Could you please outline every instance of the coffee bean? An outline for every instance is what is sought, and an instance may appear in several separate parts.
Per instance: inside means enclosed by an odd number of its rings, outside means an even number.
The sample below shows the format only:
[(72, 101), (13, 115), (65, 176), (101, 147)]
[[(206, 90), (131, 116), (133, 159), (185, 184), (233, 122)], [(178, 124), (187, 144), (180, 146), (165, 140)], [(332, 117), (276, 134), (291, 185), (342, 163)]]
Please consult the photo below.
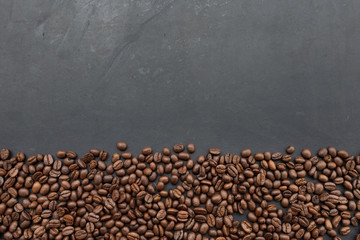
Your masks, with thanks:
[(195, 145), (193, 143), (189, 143), (187, 146), (187, 151), (190, 153), (194, 153), (195, 151)]
[(351, 231), (350, 227), (346, 226), (347, 227), (341, 227), (339, 230), (340, 235), (344, 236), (348, 235)]
[(142, 149), (142, 154), (147, 155), (151, 154), (152, 152), (152, 148), (148, 147), (146, 147)]
[(52, 154), (48, 154), (44, 156), (43, 160), (44, 164), (48, 166), (52, 165), (54, 161), (52, 156), (50, 155)]
[(259, 173), (256, 178), (256, 181), (259, 186), (261, 186), (265, 184), (265, 182), (266, 178), (265, 173)]
[(250, 149), (245, 149), (241, 151), (241, 156), (245, 158), (249, 157), (252, 153)]
[(74, 231), (74, 227), (70, 226), (65, 227), (62, 231), (62, 233), (64, 236), (68, 236), (71, 235)]
[(75, 239), (79, 240), (86, 239), (88, 235), (86, 231), (84, 230), (79, 230), (75, 232)]
[(349, 154), (344, 150), (338, 150), (337, 155), (342, 158), (345, 159), (349, 157)]
[(73, 151), (67, 151), (66, 153), (66, 157), (70, 158), (71, 159), (75, 159), (77, 156), (77, 154)]
[(210, 154), (215, 155), (219, 155), (221, 153), (220, 149), (216, 148), (210, 148), (209, 151)]
[(306, 149), (302, 150), (301, 154), (304, 158), (309, 159), (310, 159), (311, 155), (312, 155), (310, 150), (309, 149)]
[(281, 225), (281, 220), (278, 218), (273, 218), (271, 222), (273, 225), (273, 226), (277, 228), (278, 227)]
[(318, 151), (318, 156), (323, 158), (324, 157), (328, 154), (328, 149), (327, 148), (323, 148)]
[(204, 224), (201, 224), (199, 231), (199, 233), (203, 235), (207, 234), (207, 233), (209, 229), (209, 227), (207, 223), (202, 223)]
[(66, 151), (64, 150), (60, 150), (56, 152), (56, 157), (62, 159), (66, 157)]
[(252, 231), (252, 226), (249, 222), (245, 221), (242, 221), (241, 224), (241, 226), (244, 231), (244, 232), (249, 233)]
[(276, 152), (272, 154), (271, 158), (274, 160), (280, 160), (282, 157), (282, 153), (278, 152)]
[(185, 152), (180, 152), (178, 155), (180, 159), (184, 160), (188, 160), (190, 157), (189, 153)]
[[(185, 153), (185, 145), (177, 144), (172, 148), (176, 154), (171, 154), (170, 148), (164, 148), (162, 153), (154, 152), (148, 146), (137, 156), (127, 152), (113, 154), (110, 163), (105, 162), (108, 154), (105, 150), (92, 149), (81, 158), (77, 159), (76, 152), (59, 150), (55, 156), (61, 160), (54, 160), (50, 154), (26, 157), (22, 152), (11, 158), (9, 150), (4, 150), (0, 162), (0, 233), (6, 239), (21, 238), (48, 238), (48, 235), (76, 239), (99, 238), (114, 239), (119, 238), (135, 239), (160, 238), (165, 237), (169, 239), (196, 239), (208, 234), (211, 238), (248, 239), (316, 239), (327, 235), (335, 239), (338, 235), (349, 235), (350, 226), (358, 226), (360, 203), (360, 156), (351, 156), (345, 151), (331, 147), (320, 150), (317, 156), (312, 156), (310, 151), (306, 149), (302, 151), (302, 157), (293, 158), (280, 152), (258, 152), (253, 157), (250, 149), (241, 150), (241, 155), (222, 154), (220, 149), (212, 147), (207, 155), (200, 155), (195, 163), (190, 156), (195, 150), (194, 144), (188, 144)], [(238, 222), (234, 220), (234, 213), (243, 214), (247, 212), (247, 221)], [(121, 152), (126, 150), (126, 143), (121, 142), (116, 145)], [(285, 150), (289, 154), (295, 153), (294, 147), (290, 146)], [(284, 209), (278, 209), (271, 201), (278, 201)], [(165, 191), (166, 186), (169, 182), (177, 186)]]
[(188, 212), (181, 210), (183, 211), (179, 211), (177, 214), (177, 217), (180, 222), (185, 221), (187, 221), (189, 215)]
[(7, 149), (1, 149), (0, 156), (1, 159), (4, 160), (8, 159), (10, 155), (10, 151)]
[(173, 147), (173, 151), (177, 153), (184, 151), (185, 148), (183, 144), (175, 144)]
[(45, 228), (42, 226), (37, 226), (34, 231), (34, 235), (38, 237), (41, 237), (45, 232)]
[(159, 221), (163, 220), (166, 216), (166, 211), (164, 210), (160, 210), (157, 214), (157, 216), (156, 216)]
[(293, 154), (295, 151), (295, 147), (291, 145), (286, 148), (286, 152), (289, 154)]
[(139, 234), (134, 232), (129, 232), (127, 235), (127, 239), (130, 240), (139, 240), (140, 238)]
[(127, 144), (124, 142), (118, 142), (116, 145), (117, 149), (121, 151), (125, 151), (127, 148)]
[(94, 213), (90, 213), (88, 217), (88, 220), (93, 223), (95, 223), (99, 221), (100, 217)]

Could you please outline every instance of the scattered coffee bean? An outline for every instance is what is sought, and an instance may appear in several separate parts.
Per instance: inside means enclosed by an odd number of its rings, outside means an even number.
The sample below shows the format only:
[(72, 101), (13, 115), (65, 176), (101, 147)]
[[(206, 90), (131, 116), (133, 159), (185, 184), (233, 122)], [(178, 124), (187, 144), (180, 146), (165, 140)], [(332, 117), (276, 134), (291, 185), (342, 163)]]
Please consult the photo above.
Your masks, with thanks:
[[(175, 144), (172, 148), (163, 148), (161, 152), (155, 152), (149, 147), (144, 147), (139, 155), (126, 152), (127, 146), (126, 142), (119, 142), (115, 145), (122, 153), (116, 153), (107, 161), (108, 152), (93, 148), (82, 157), (72, 151), (58, 150), (55, 155), (43, 154), (26, 157), (24, 153), (18, 153), (13, 157), (8, 149), (1, 149), (0, 160), (0, 239), (18, 239), (118, 239), (123, 240), (164, 239), (226, 240), (230, 239), (261, 240), (324, 239), (326, 235), (337, 240), (349, 235), (353, 227), (358, 227), (360, 216), (360, 156), (351, 156), (348, 152), (330, 147), (319, 150), (317, 156), (313, 156), (309, 149), (304, 149), (298, 157), (290, 156), (296, 151), (293, 146), (286, 147), (286, 154), (279, 152), (263, 152), (254, 153), (249, 149), (242, 150), (239, 155), (223, 154), (219, 148), (210, 148), (207, 154), (193, 158), (191, 154), (195, 152), (195, 144)], [(234, 219), (234, 214), (246, 214), (248, 220), (238, 221)], [(278, 208), (273, 202), (279, 202), (283, 208)], [(359, 233), (355, 239), (360, 240)]]
[(125, 151), (127, 148), (127, 144), (124, 142), (118, 142), (116, 145), (117, 148), (121, 151)]
[(187, 146), (187, 151), (190, 153), (194, 153), (195, 151), (195, 145), (193, 143), (189, 143)]
[(302, 156), (307, 159), (310, 159), (311, 155), (312, 155), (310, 150), (308, 149), (304, 149), (301, 153)]
[(286, 148), (286, 152), (289, 154), (293, 154), (295, 151), (295, 147), (291, 145)]

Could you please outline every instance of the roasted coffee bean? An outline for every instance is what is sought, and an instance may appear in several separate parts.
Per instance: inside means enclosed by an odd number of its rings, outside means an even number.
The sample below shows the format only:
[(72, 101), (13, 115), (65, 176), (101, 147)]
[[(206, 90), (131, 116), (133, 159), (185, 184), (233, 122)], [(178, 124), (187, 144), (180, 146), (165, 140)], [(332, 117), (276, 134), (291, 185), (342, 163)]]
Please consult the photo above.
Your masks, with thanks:
[(351, 230), (349, 226), (345, 226), (347, 227), (341, 227), (339, 231), (340, 235), (344, 236), (348, 235), (351, 231)]
[(139, 240), (140, 238), (139, 234), (134, 232), (129, 232), (127, 235), (127, 239), (130, 240)]
[(52, 154), (48, 154), (44, 156), (43, 160), (44, 164), (48, 166), (53, 164), (54, 160), (52, 156), (50, 155)]
[(121, 151), (125, 151), (127, 148), (127, 144), (124, 142), (118, 142), (116, 145), (117, 149), (119, 149)]
[(148, 147), (146, 147), (142, 149), (142, 154), (147, 155), (151, 154), (152, 152), (152, 148)]
[[(240, 155), (224, 154), (217, 148), (210, 148), (208, 154), (199, 156), (195, 162), (190, 155), (196, 150), (193, 144), (184, 145), (177, 144), (172, 147), (176, 154), (171, 154), (170, 148), (164, 148), (162, 153), (152, 151), (150, 147), (143, 148), (141, 154), (137, 155), (126, 152), (113, 154), (110, 163), (105, 162), (108, 154), (105, 150), (92, 149), (78, 160), (76, 152), (60, 150), (56, 154), (56, 160), (49, 154), (26, 157), (22, 152), (11, 158), (9, 149), (3, 150), (0, 162), (0, 234), (6, 239), (57, 238), (72, 239), (148, 239), (202, 239), (205, 234), (217, 240), (232, 239), (322, 239), (324, 235), (337, 239), (350, 233), (350, 226), (357, 226), (360, 218), (360, 156), (351, 156), (344, 150), (337, 150), (332, 147), (322, 149), (313, 157), (309, 149), (304, 149), (299, 157), (293, 158), (280, 152), (258, 152), (253, 155), (250, 149), (243, 149)], [(234, 221), (234, 213), (245, 214), (247, 211), (247, 221)], [(121, 151), (125, 151), (127, 147), (126, 143), (120, 141), (116, 146)], [(286, 150), (287, 154), (294, 154), (295, 148), (290, 145)], [(271, 201), (278, 201), (284, 209), (278, 209)], [(175, 185), (166, 190), (169, 182)]]
[(187, 146), (187, 151), (190, 153), (194, 153), (195, 151), (195, 145), (193, 143), (189, 143)]
[(8, 159), (10, 155), (10, 151), (7, 149), (2, 149), (0, 154), (0, 158), (3, 160), (4, 160)]
[(173, 147), (173, 151), (177, 153), (184, 151), (185, 147), (183, 144), (175, 144)]
[(280, 152), (276, 152), (272, 154), (272, 159), (274, 160), (278, 160), (282, 158), (282, 154)]
[(311, 158), (311, 154), (312, 155), (310, 150), (309, 149), (306, 149), (302, 150), (301, 154), (304, 158), (309, 159)]
[(64, 236), (68, 236), (71, 235), (74, 231), (74, 227), (70, 226), (65, 227), (62, 231), (62, 233)]
[(216, 148), (210, 148), (209, 151), (210, 154), (215, 155), (219, 155), (220, 153), (220, 149)]
[(164, 210), (160, 210), (157, 214), (156, 216), (159, 221), (163, 220), (166, 216), (166, 211)]
[(75, 239), (79, 240), (86, 239), (88, 235), (86, 231), (84, 230), (77, 230), (75, 233)]
[(66, 151), (64, 150), (60, 150), (56, 152), (56, 157), (62, 159), (66, 157)]
[(241, 151), (241, 155), (244, 159), (245, 158), (249, 157), (252, 153), (250, 149), (245, 149)]
[(252, 226), (249, 222), (245, 221), (242, 221), (241, 224), (241, 226), (244, 232), (248, 233), (252, 232)]
[(286, 148), (286, 152), (289, 154), (293, 154), (295, 151), (295, 147), (291, 145)]
[(37, 226), (34, 231), (34, 235), (38, 237), (41, 237), (45, 232), (45, 228), (42, 226)]
[(78, 156), (77, 155), (74, 151), (67, 151), (66, 153), (66, 157), (72, 159), (74, 159)]

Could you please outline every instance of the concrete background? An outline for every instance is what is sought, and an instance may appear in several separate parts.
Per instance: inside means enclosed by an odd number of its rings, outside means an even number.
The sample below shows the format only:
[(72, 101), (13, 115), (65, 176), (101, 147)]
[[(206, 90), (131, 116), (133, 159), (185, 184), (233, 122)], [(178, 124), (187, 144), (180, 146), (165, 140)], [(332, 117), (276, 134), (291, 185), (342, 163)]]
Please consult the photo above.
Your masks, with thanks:
[(137, 152), (144, 146), (150, 146), (157, 150), (175, 143), (195, 142), (199, 153), (216, 146), (236, 154), (243, 148), (249, 147), (256, 151), (282, 151), (289, 143), (299, 148), (308, 147), (313, 150), (330, 145), (346, 149), (354, 155), (360, 152), (360, 102), (358, 97), (360, 88), (360, 1), (232, 0), (200, 0), (188, 1), (152, 0), (145, 1), (115, 0), (63, 0), (0, 0), (0, 146), (29, 154), (53, 152), (59, 149), (74, 150), (81, 154), (94, 146), (114, 153), (116, 141), (128, 141), (130, 151)]
[(89, 1), (20, 0), (16, 1), (0, 0), (0, 146), (27, 153), (53, 152), (60, 148), (84, 152), (92, 146), (114, 151), (117, 140), (127, 141), (134, 152), (147, 145), (157, 149), (178, 142), (194, 142), (202, 151), (213, 145), (234, 153), (247, 146), (259, 151), (284, 149), (289, 143), (299, 148), (309, 147), (315, 150), (323, 146), (334, 145), (356, 154), (360, 151), (360, 102), (358, 97), (360, 86), (360, 1), (310, 1), (206, 0), (184, 1), (156, 0), (143, 1), (117, 0)]

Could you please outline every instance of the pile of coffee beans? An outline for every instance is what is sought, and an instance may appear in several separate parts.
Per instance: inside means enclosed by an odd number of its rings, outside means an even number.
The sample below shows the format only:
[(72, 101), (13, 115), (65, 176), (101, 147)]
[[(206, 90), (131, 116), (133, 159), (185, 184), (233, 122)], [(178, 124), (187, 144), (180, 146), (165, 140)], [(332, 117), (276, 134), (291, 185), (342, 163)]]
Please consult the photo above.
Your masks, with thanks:
[(250, 149), (244, 149), (238, 155), (224, 154), (217, 148), (210, 148), (208, 153), (194, 158), (195, 145), (176, 144), (171, 148), (165, 148), (160, 152), (153, 152), (152, 148), (146, 146), (138, 156), (128, 152), (126, 142), (119, 142), (116, 146), (119, 151), (110, 156), (105, 150), (91, 149), (84, 156), (78, 156), (75, 152), (60, 150), (55, 155), (47, 154), (38, 154), (34, 156), (26, 156), (22, 152), (12, 155), (8, 149), (2, 149), (0, 157), (0, 238), (5, 240), (16, 239), (55, 239), (59, 240), (78, 239), (127, 239), (131, 240), (146, 239), (204, 240), (271, 239), (275, 240), (312, 239), (346, 239), (352, 230), (357, 232), (356, 240), (360, 240), (358, 225), (360, 217), (360, 156), (353, 156), (342, 150), (338, 150), (333, 147), (323, 148), (316, 154), (305, 148), (298, 157), (292, 156), (296, 149), (290, 145), (284, 153), (276, 152), (253, 153)]

